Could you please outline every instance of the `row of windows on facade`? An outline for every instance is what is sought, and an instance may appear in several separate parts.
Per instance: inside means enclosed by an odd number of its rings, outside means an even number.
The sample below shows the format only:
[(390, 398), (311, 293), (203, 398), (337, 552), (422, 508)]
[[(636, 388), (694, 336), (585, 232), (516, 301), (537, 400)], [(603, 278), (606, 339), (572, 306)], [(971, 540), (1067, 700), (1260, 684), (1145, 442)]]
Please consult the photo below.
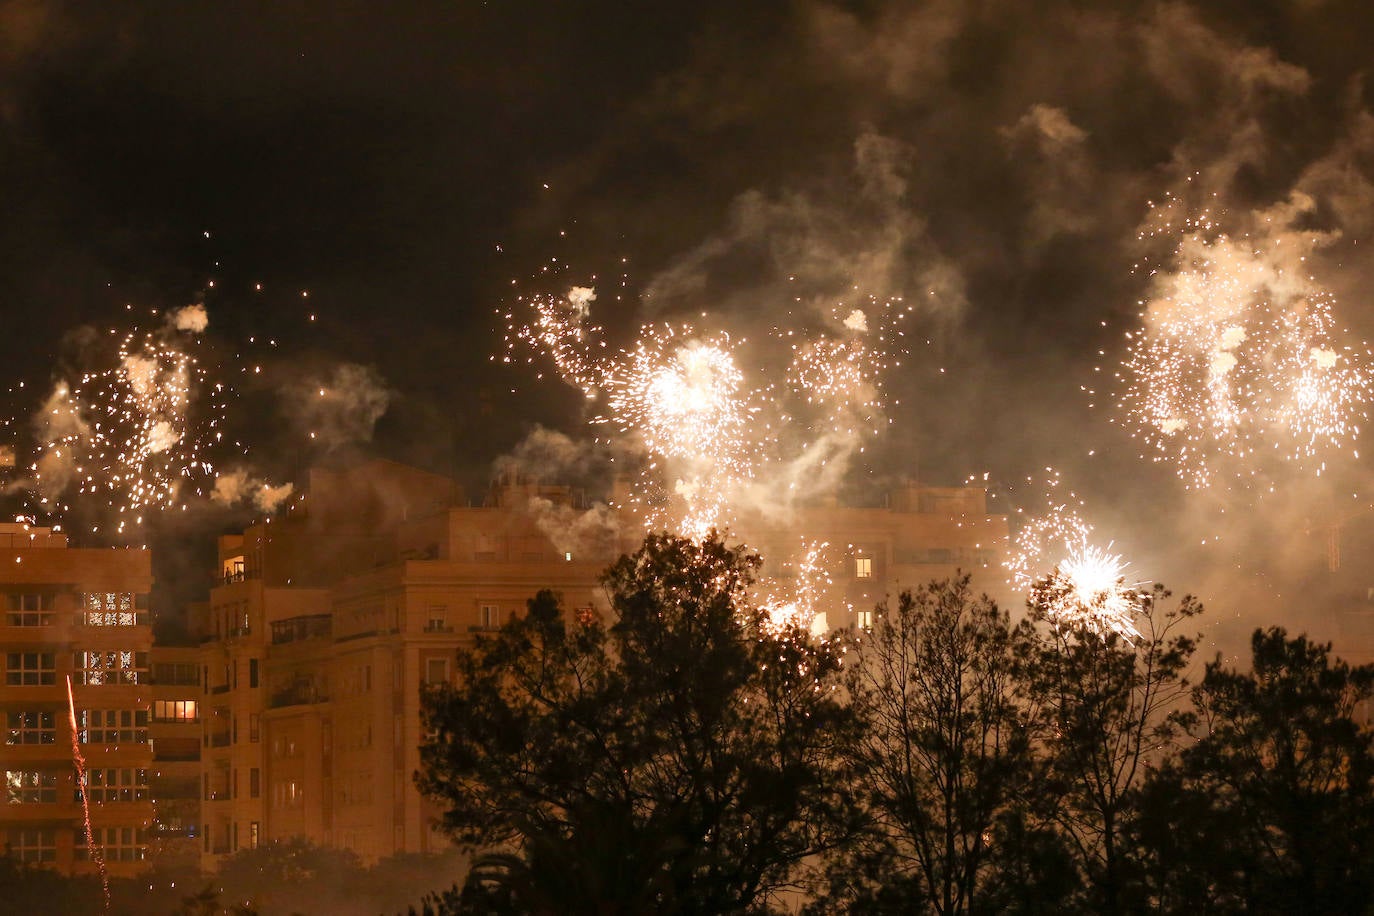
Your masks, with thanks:
[(54, 804), (58, 802), (59, 782), (74, 781), (73, 801), (80, 804), (83, 789), (88, 801), (95, 804), (143, 801), (149, 800), (148, 770), (139, 768), (92, 768), (87, 771), (84, 783), (78, 774), (68, 776), (59, 771), (47, 770), (5, 770), (6, 804)]
[[(75, 622), (79, 625), (92, 626), (135, 626), (148, 624), (148, 594), (89, 592), (78, 594)], [(58, 607), (58, 593), (53, 591), (9, 592), (6, 596), (6, 622), (8, 626), (23, 627), (51, 626), (57, 621)]]
[[(60, 828), (46, 827), (10, 828), (6, 835), (6, 854), (21, 862), (39, 864), (56, 862), (57, 839)], [(93, 827), (91, 839), (102, 849), (104, 861), (111, 862), (142, 861), (147, 858), (147, 837), (145, 829), (133, 827)], [(72, 830), (74, 854), (78, 861), (90, 860), (85, 828)]]
[[(72, 679), (76, 685), (90, 685), (142, 684), (148, 681), (148, 652), (113, 650), (98, 650), (72, 653)], [(5, 683), (10, 686), (34, 686), (55, 685), (57, 681), (57, 652), (12, 652), (6, 654)]]
[[(151, 710), (126, 709), (116, 710), (82, 710), (77, 713), (77, 735), (80, 743), (95, 744), (148, 743), (148, 728), (150, 721), (175, 723), (198, 721), (197, 702), (193, 701), (155, 700)], [(6, 712), (5, 744), (12, 745), (55, 744), (57, 739), (58, 713), (50, 710), (11, 710)]]
[[(449, 622), (448, 605), (432, 604), (427, 609), (425, 628), (425, 632), (452, 632), (452, 627)], [(501, 612), (499, 604), (480, 604), (478, 618), (478, 627), (482, 629), (494, 629), (499, 627), (501, 622)]]

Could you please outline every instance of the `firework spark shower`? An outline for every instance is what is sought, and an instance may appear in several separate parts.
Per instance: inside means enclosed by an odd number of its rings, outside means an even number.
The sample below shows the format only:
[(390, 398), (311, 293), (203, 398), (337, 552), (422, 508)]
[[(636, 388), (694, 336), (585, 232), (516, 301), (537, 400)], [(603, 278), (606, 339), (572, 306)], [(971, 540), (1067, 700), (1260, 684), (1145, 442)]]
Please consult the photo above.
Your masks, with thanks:
[(784, 513), (791, 505), (834, 487), (853, 459), (887, 426), (882, 397), (885, 373), (905, 356), (903, 325), (912, 311), (900, 300), (866, 302), (864, 308), (837, 306), (822, 327), (774, 327), (757, 342), (722, 331), (704, 332), (689, 322), (642, 324), (632, 346), (617, 350), (608, 346), (602, 329), (590, 323), (590, 306), (597, 296), (591, 287), (573, 286), (563, 295), (539, 295), (521, 299), (506, 313), (506, 363), (551, 363), (562, 380), (580, 390), (593, 407), (590, 423), (630, 442), (629, 451), (639, 455), (638, 482), (631, 496), (651, 527), (669, 527), (699, 539), (712, 529), (727, 529), (750, 510)]
[[(1326, 240), (1318, 234), (1286, 230), (1234, 237), (1223, 231), (1223, 218), (1206, 211), (1191, 217), (1180, 216), (1181, 204), (1171, 199), (1154, 212), (1150, 234), (1176, 243), (1162, 265), (1151, 268), (1151, 299), (1144, 304), (1143, 327), (1131, 333), (1119, 378), (1121, 418), (1145, 444), (1147, 458), (1171, 462), (1188, 487), (1206, 487), (1220, 477), (1246, 480), (1271, 476), (1274, 461), (1288, 462), (1319, 475), (1332, 454), (1356, 446), (1370, 396), (1371, 354), (1366, 344), (1352, 340), (1336, 323), (1334, 297), (1306, 272), (1306, 254)], [(1312, 209), (1312, 201), (1300, 198), (1292, 204), (1288, 219)]]

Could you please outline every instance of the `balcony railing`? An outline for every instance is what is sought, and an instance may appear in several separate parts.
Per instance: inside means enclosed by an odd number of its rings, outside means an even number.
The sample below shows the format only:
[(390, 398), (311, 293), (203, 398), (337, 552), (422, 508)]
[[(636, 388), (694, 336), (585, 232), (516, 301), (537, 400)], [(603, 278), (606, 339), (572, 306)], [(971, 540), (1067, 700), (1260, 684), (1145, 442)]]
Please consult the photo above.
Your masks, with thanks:
[(328, 638), (332, 632), (332, 617), (328, 613), (318, 615), (305, 615), (271, 622), (271, 642), (275, 645), (315, 638)]
[(455, 632), (455, 627), (433, 622), (429, 622), (424, 628), (424, 633), (450, 634)]
[(209, 742), (211, 747), (221, 747), (228, 746), (231, 742), (231, 733), (226, 731), (219, 733), (211, 733), (209, 737)]
[(268, 708), (278, 708), (296, 705), (307, 705), (328, 702), (329, 698), (328, 692), (312, 684), (298, 684), (275, 692), (269, 697)]

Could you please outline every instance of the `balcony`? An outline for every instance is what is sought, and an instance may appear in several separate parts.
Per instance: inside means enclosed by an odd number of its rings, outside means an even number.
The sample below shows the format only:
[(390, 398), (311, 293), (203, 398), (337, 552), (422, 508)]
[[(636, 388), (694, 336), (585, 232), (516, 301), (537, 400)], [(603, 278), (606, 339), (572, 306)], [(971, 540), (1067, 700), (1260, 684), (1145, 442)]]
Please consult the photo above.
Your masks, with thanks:
[(231, 733), (227, 731), (223, 732), (213, 733), (209, 734), (209, 743), (211, 747), (223, 747), (228, 746), (231, 742)]
[(320, 689), (312, 683), (299, 683), (273, 693), (268, 700), (268, 708), (279, 708), (297, 705), (308, 705), (329, 702), (328, 692)]
[(227, 693), (230, 689), (230, 685), (226, 683), (211, 687), (210, 692), (212, 694), (222, 694)]
[(328, 614), (306, 615), (271, 622), (271, 644), (277, 645), (317, 638), (328, 638), (332, 632), (332, 616)]
[(432, 621), (424, 627), (423, 633), (432, 634), (451, 634), (455, 632), (455, 627), (445, 625)]

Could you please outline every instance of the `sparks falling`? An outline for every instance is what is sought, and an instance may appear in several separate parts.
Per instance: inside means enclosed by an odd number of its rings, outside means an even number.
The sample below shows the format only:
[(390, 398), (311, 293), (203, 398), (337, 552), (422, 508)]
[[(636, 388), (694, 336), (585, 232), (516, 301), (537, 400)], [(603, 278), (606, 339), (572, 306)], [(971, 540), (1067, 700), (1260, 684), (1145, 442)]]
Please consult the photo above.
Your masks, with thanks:
[(1052, 622), (1070, 629), (1085, 629), (1100, 637), (1113, 632), (1131, 642), (1141, 637), (1134, 621), (1140, 607), (1138, 587), (1126, 583), (1126, 568), (1119, 555), (1086, 544), (1070, 553), (1047, 578), (1037, 583), (1032, 590), (1032, 601), (1045, 609)]
[(221, 440), (229, 391), (225, 385), (211, 380), (207, 370), (195, 353), (196, 334), (204, 328), (203, 309), (188, 318), (184, 309), (174, 313), (168, 326), (154, 331), (131, 331), (121, 337), (108, 367), (89, 370), (70, 383), (59, 383), (40, 417), (43, 436), (32, 471), (45, 508), (57, 511), (68, 493), (101, 499), (117, 514), (117, 531), (141, 524), (144, 511), (181, 507), (186, 493), (206, 494), (214, 479), (214, 468), (205, 451)]
[[(1168, 265), (1154, 272), (1154, 297), (1144, 306), (1142, 327), (1129, 335), (1128, 351), (1119, 372), (1118, 418), (1146, 445), (1145, 456), (1170, 463), (1189, 488), (1207, 487), (1224, 474), (1244, 479), (1257, 476), (1272, 457), (1320, 474), (1330, 454), (1355, 445), (1371, 393), (1371, 354), (1367, 345), (1346, 342), (1334, 319), (1335, 298), (1304, 273), (1304, 258), (1296, 254), (1293, 233), (1262, 239), (1228, 236), (1209, 213), (1174, 222), (1171, 205), (1161, 208), (1160, 225), (1145, 236), (1177, 237)], [(1317, 245), (1318, 239), (1296, 239), (1297, 244)]]
[[(821, 637), (830, 630), (826, 602), (833, 600), (833, 579), (827, 570), (832, 565), (825, 560), (829, 546), (827, 542), (803, 541), (801, 559), (785, 566), (785, 576), (762, 580), (760, 604), (767, 616), (767, 624), (772, 632), (779, 633), (794, 629), (800, 629)], [(848, 604), (841, 604), (833, 609), (847, 612)]]
[(551, 364), (561, 380), (579, 389), (593, 406), (592, 423), (613, 431), (613, 438), (644, 458), (630, 499), (649, 527), (674, 530), (699, 540), (711, 530), (731, 527), (740, 508), (755, 505), (783, 506), (835, 481), (850, 459), (890, 422), (884, 415), (883, 375), (905, 355), (902, 324), (912, 311), (899, 300), (864, 302), (865, 307), (837, 306), (820, 329), (775, 328), (758, 340), (702, 330), (690, 323), (642, 324), (631, 347), (615, 349), (606, 342), (604, 329), (590, 322), (590, 310), (597, 293), (589, 286), (572, 286), (565, 295), (523, 297), (506, 314), (506, 363)]

